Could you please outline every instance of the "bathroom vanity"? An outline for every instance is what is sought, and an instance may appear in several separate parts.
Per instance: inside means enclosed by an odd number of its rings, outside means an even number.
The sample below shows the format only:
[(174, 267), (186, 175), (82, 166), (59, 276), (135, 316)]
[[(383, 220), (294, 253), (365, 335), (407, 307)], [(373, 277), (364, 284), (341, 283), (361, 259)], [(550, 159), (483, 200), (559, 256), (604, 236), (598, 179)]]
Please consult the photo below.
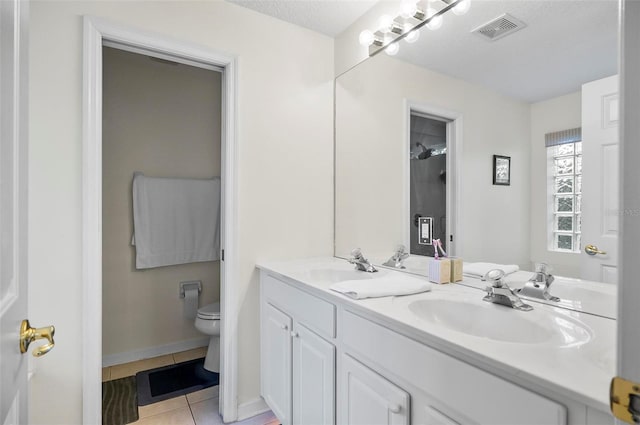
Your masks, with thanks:
[(328, 289), (335, 282), (356, 279), (373, 279), (398, 273), (391, 270), (368, 273), (353, 270), (353, 266), (337, 257), (283, 262), (264, 262), (260, 264), (261, 364), (261, 395), (283, 424), (613, 424), (608, 409), (609, 381), (614, 372), (615, 320), (536, 303), (531, 312), (522, 312), (482, 301), (483, 290), (457, 284), (434, 285), (431, 291), (415, 295), (354, 300)]

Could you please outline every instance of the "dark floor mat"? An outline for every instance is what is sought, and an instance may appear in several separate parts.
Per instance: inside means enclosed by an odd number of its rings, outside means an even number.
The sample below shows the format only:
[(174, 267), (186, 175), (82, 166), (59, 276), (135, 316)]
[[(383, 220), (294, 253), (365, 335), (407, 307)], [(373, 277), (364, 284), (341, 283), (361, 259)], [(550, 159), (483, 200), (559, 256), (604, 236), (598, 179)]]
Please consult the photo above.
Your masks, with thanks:
[(138, 398), (138, 405), (143, 406), (168, 399), (213, 386), (219, 384), (219, 374), (204, 369), (204, 358), (202, 358), (177, 364), (154, 369), (137, 373), (136, 375)]
[(130, 376), (124, 378), (108, 381), (102, 383), (102, 425), (124, 425), (138, 420), (138, 404), (136, 386), (136, 377)]

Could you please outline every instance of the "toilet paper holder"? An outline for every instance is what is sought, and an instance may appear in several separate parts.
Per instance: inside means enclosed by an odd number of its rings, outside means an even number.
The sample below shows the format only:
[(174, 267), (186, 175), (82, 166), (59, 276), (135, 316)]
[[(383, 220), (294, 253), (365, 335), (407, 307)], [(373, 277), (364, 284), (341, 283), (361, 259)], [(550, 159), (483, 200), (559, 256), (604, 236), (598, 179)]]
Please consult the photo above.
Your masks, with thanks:
[(185, 282), (180, 282), (179, 290), (179, 294), (180, 298), (185, 298), (185, 291), (197, 288), (198, 289), (198, 293), (200, 294), (202, 290), (202, 282), (200, 281), (183, 281)]

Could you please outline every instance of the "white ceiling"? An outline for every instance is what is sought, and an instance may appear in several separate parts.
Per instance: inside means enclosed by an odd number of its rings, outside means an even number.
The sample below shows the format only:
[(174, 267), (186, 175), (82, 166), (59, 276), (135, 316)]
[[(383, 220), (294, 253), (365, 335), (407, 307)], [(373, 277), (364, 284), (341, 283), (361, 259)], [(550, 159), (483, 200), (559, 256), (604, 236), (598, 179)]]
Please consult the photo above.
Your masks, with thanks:
[[(617, 73), (618, 58), (617, 54), (618, 0), (472, 0), (471, 8), (466, 15), (458, 16), (449, 12), (445, 15), (443, 25), (437, 32), (423, 28), (419, 42), (410, 45), (401, 40), (398, 58), (454, 77), (485, 86), (507, 96), (530, 102), (534, 102), (577, 91), (583, 83)], [(277, 18), (335, 37), (378, 2), (369, 0), (227, 0)], [(527, 24), (526, 28), (493, 42), (486, 41), (469, 31), (507, 12)]]
[(348, 27), (358, 18), (376, 4), (379, 0), (226, 0), (228, 1), (294, 24), (316, 31), (334, 38)]
[[(472, 0), (471, 8), (466, 15), (458, 16), (447, 12), (442, 27), (434, 32), (423, 27), (420, 39), (413, 46), (401, 40), (397, 57), (415, 64), (471, 82), (483, 85), (507, 96), (531, 102), (547, 99), (579, 90), (581, 84), (617, 73), (618, 58), (617, 37), (618, 2), (614, 0), (514, 0), (510, 1)], [(470, 31), (504, 13), (508, 13), (525, 23), (527, 27), (490, 43)]]

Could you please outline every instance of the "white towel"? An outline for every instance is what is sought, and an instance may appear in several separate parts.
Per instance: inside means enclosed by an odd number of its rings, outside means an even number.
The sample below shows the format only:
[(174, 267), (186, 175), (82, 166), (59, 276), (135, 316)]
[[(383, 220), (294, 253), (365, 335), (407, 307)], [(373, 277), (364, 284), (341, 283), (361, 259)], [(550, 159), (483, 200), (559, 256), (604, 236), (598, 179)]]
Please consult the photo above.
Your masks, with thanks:
[(357, 299), (381, 297), (413, 294), (430, 291), (432, 285), (426, 281), (400, 274), (399, 274), (394, 276), (376, 277), (371, 279), (351, 280), (339, 282), (330, 286), (330, 289), (341, 293), (352, 298)]
[(134, 237), (136, 249), (136, 268), (141, 269), (187, 263), (218, 260), (220, 249), (220, 178), (206, 179), (151, 178), (135, 172), (133, 182), (133, 199)]
[(495, 269), (500, 269), (504, 271), (505, 275), (508, 275), (519, 271), (519, 266), (515, 265), (509, 265), (490, 263), (480, 262), (475, 263), (463, 263), (463, 274), (469, 276), (479, 278), (483, 278), (488, 271)]

